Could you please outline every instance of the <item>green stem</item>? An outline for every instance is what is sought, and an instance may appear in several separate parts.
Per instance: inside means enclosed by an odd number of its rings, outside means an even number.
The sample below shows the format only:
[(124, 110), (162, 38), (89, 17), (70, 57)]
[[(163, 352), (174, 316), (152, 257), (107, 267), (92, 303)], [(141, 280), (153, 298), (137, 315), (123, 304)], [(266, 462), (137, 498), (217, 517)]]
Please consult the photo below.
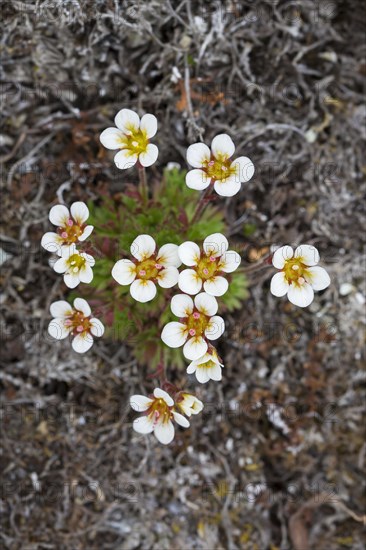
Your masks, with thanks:
[(147, 184), (145, 167), (139, 164), (138, 166), (139, 182), (139, 188), (142, 198), (143, 202), (143, 206), (146, 207), (148, 203), (148, 188)]
[(205, 208), (210, 200), (212, 191), (212, 188), (210, 184), (209, 188), (208, 186), (202, 195), (198, 203), (192, 219), (190, 223), (193, 224), (199, 219), (199, 217), (203, 212)]

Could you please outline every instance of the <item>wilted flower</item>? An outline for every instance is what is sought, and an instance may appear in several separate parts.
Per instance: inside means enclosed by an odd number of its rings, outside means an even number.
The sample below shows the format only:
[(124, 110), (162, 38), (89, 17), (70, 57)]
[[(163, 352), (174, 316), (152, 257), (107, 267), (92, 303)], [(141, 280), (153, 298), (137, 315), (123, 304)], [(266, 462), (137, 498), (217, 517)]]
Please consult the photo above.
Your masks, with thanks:
[(324, 268), (317, 266), (319, 259), (319, 251), (313, 246), (304, 244), (298, 247), (294, 251), (291, 246), (287, 245), (279, 248), (274, 252), (272, 260), (273, 266), (282, 271), (273, 276), (271, 282), (271, 293), (279, 297), (286, 295), (291, 303), (300, 307), (306, 307), (313, 301), (314, 295), (314, 291), (319, 291), (328, 287), (330, 283), (330, 277)]
[(153, 432), (160, 443), (165, 444), (169, 444), (174, 439), (175, 431), (173, 420), (186, 429), (190, 426), (189, 421), (181, 414), (174, 409), (174, 400), (169, 394), (160, 388), (156, 388), (153, 393), (153, 397), (149, 398), (142, 395), (133, 395), (130, 399), (130, 404), (133, 410), (145, 413), (133, 421), (133, 429), (140, 434), (148, 434)]
[(205, 383), (210, 380), (219, 381), (222, 379), (222, 369), (224, 366), (220, 361), (216, 350), (214, 347), (210, 346), (208, 350), (204, 356), (198, 359), (191, 362), (187, 369), (187, 373), (191, 374), (195, 373), (197, 381), (201, 383)]
[(180, 392), (176, 397), (176, 404), (179, 409), (187, 416), (195, 415), (200, 413), (203, 408), (203, 404), (198, 398), (191, 394), (186, 392)]
[(68, 246), (80, 242), (85, 241), (95, 228), (91, 225), (86, 225), (86, 221), (89, 216), (89, 211), (87, 205), (83, 202), (74, 202), (71, 206), (70, 211), (65, 205), (56, 205), (51, 208), (49, 215), (49, 219), (53, 225), (58, 227), (57, 232), (48, 232), (44, 234), (41, 241), (41, 245), (49, 252), (56, 253), (61, 256), (61, 246)]
[(64, 274), (64, 283), (70, 288), (75, 288), (80, 282), (89, 283), (93, 280), (93, 273), (92, 268), (95, 264), (94, 258), (88, 254), (77, 250), (75, 245), (61, 247), (61, 257), (54, 264), (53, 268), (57, 273)]
[(152, 300), (155, 296), (157, 292), (155, 282), (164, 288), (172, 288), (178, 281), (179, 273), (177, 268), (181, 265), (178, 255), (178, 246), (173, 244), (165, 244), (157, 252), (155, 240), (150, 235), (139, 235), (133, 242), (130, 248), (131, 253), (135, 260), (122, 259), (116, 262), (112, 270), (112, 276), (120, 285), (130, 285), (130, 293), (133, 298), (140, 302), (147, 302)]
[(104, 327), (100, 320), (91, 316), (91, 310), (87, 301), (81, 298), (76, 298), (72, 306), (67, 302), (63, 300), (57, 301), (51, 304), (50, 309), (50, 314), (54, 317), (48, 327), (48, 333), (54, 338), (59, 340), (64, 339), (69, 335), (73, 335), (72, 348), (79, 353), (83, 353), (89, 350), (93, 344), (93, 336), (100, 337), (104, 334)]
[(188, 241), (180, 245), (178, 249), (179, 257), (183, 264), (192, 268), (183, 270), (179, 276), (178, 285), (181, 290), (189, 294), (196, 294), (201, 290), (202, 286), (207, 293), (214, 296), (221, 296), (228, 290), (228, 281), (223, 275), (234, 271), (239, 267), (241, 260), (240, 255), (234, 251), (228, 251), (228, 242), (225, 236), (219, 233), (215, 233), (204, 239), (202, 252), (196, 243)]
[(194, 169), (189, 171), (186, 176), (186, 183), (189, 188), (200, 190), (206, 189), (211, 183), (218, 195), (230, 197), (238, 193), (241, 187), (241, 183), (249, 181), (252, 177), (254, 173), (254, 166), (251, 160), (247, 157), (242, 156), (233, 161), (231, 159), (235, 151), (235, 146), (231, 138), (226, 134), (220, 134), (215, 137), (211, 144), (211, 149), (206, 145), (202, 143), (196, 143), (189, 146), (187, 152), (187, 161)]
[(218, 308), (218, 304), (216, 299), (206, 293), (200, 293), (194, 299), (194, 303), (191, 297), (184, 294), (180, 294), (173, 297), (171, 301), (171, 309), (174, 314), (180, 318), (180, 322), (169, 322), (163, 329), (161, 336), (164, 343), (170, 347), (175, 348), (183, 346), (183, 353), (186, 358), (192, 360), (198, 359), (204, 355), (208, 348), (207, 340), (215, 340), (223, 334), (225, 326), (222, 317), (216, 315)]
[(143, 167), (148, 167), (156, 162), (158, 155), (158, 147), (150, 143), (150, 139), (155, 136), (157, 129), (157, 120), (155, 116), (151, 114), (145, 114), (141, 119), (137, 113), (129, 109), (122, 109), (117, 114), (114, 120), (116, 127), (110, 127), (104, 130), (100, 136), (100, 140), (104, 147), (111, 150), (121, 149), (114, 157), (114, 162), (119, 169), (125, 169), (133, 167), (138, 160)]

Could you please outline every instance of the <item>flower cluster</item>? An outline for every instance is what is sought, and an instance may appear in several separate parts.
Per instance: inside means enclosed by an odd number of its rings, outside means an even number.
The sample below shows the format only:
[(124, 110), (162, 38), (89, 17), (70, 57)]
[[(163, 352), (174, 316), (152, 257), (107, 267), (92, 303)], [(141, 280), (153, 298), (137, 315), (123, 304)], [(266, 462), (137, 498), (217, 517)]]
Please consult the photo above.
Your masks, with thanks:
[(133, 427), (135, 431), (141, 434), (148, 434), (153, 432), (158, 441), (163, 444), (170, 444), (174, 438), (175, 430), (173, 422), (175, 422), (182, 427), (187, 428), (191, 425), (186, 417), (197, 414), (203, 410), (203, 403), (193, 395), (186, 392), (179, 392), (175, 394), (174, 399), (165, 391), (159, 388), (155, 388), (152, 397), (147, 397), (140, 395), (133, 395), (130, 399), (130, 405), (133, 410), (144, 413), (133, 421)]
[[(124, 242), (124, 257), (115, 262), (111, 274), (117, 284), (128, 287), (131, 298), (143, 304), (153, 301), (159, 292), (165, 294), (166, 304), (177, 319), (158, 326), (162, 343), (171, 348), (182, 348), (183, 357), (189, 362), (185, 372), (194, 376), (200, 384), (221, 380), (224, 365), (213, 343), (224, 333), (225, 323), (219, 312), (219, 299), (225, 295), (233, 279), (241, 276), (239, 272), (232, 276), (241, 263), (240, 254), (230, 249), (228, 239), (220, 232), (202, 235), (203, 242), (184, 241), (177, 245), (156, 234), (155, 238), (139, 227), (137, 219), (135, 240)], [(194, 143), (187, 148), (187, 162), (192, 167), (185, 176), (185, 184), (191, 189), (203, 191), (190, 221), (198, 220), (207, 204), (216, 194), (229, 198), (240, 192), (243, 183), (248, 182), (254, 176), (254, 163), (246, 156), (235, 156), (235, 146), (229, 135), (221, 134), (214, 137), (209, 148), (205, 143)], [(63, 275), (64, 282), (70, 289), (92, 281), (95, 261), (84, 244), (93, 231), (93, 226), (87, 224), (89, 210), (84, 202), (74, 202), (69, 209), (63, 205), (52, 206), (48, 219), (58, 230), (44, 234), (41, 243), (46, 250), (56, 255), (53, 265), (55, 271)], [(124, 169), (137, 165), (140, 180), (138, 197), (138, 215), (145, 216), (144, 208), (149, 208), (150, 202), (144, 168), (154, 165), (158, 157), (158, 147), (150, 141), (157, 134), (157, 118), (151, 114), (141, 116), (129, 109), (121, 109), (114, 118), (115, 127), (106, 128), (99, 137), (103, 147), (116, 152), (114, 159), (117, 168)], [(196, 396), (175, 386), (167, 380), (164, 365), (160, 364), (156, 376), (160, 378), (160, 386), (149, 396), (133, 395), (130, 400), (131, 409), (143, 414), (133, 421), (133, 429), (140, 434), (153, 433), (161, 444), (169, 444), (174, 438), (176, 424), (187, 429), (190, 425), (189, 418), (201, 412), (204, 405)], [(287, 296), (291, 304), (306, 308), (313, 300), (315, 291), (324, 290), (331, 282), (324, 268), (318, 266), (319, 253), (313, 245), (301, 245), (294, 250), (289, 246), (282, 246), (273, 252), (272, 265), (280, 271), (272, 277), (270, 288), (273, 296)], [(76, 298), (71, 305), (63, 300), (52, 303), (50, 311), (53, 318), (48, 327), (49, 334), (56, 339), (72, 338), (72, 349), (81, 354), (92, 348), (94, 338), (104, 335), (104, 327), (101, 321), (93, 316), (89, 304), (83, 298)], [(163, 300), (156, 301), (160, 309)], [(134, 225), (127, 229), (135, 231)]]

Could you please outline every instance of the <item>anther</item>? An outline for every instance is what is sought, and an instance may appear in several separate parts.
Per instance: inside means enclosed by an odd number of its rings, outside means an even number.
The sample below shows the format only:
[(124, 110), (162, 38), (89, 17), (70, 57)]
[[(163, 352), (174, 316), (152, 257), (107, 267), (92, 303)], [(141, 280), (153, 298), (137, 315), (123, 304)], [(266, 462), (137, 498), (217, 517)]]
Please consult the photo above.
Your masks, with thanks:
[(66, 239), (68, 236), (67, 232), (63, 231), (61, 234), (61, 237), (64, 239)]
[(200, 318), (200, 313), (198, 312), (194, 312), (193, 314), (193, 318), (197, 320), (198, 319)]
[(79, 325), (76, 329), (77, 332), (83, 332), (84, 330), (84, 329), (83, 325)]
[(145, 276), (146, 275), (146, 271), (144, 270), (140, 270), (139, 273), (140, 276)]
[(194, 329), (190, 329), (189, 332), (190, 336), (195, 336), (196, 332), (196, 330)]
[(70, 217), (67, 222), (67, 225), (71, 227), (72, 225), (73, 227), (73, 221)]

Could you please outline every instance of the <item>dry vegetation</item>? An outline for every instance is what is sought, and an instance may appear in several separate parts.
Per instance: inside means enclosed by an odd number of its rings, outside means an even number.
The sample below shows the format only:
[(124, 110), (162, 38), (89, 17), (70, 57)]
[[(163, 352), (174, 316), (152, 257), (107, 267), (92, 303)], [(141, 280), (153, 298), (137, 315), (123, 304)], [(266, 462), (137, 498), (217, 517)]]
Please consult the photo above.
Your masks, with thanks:
[[(362, 228), (365, 224), (362, 148), (366, 135), (362, 89), (366, 73), (363, 1), (334, 2), (143, 0), (135, 2), (63, 0), (9, 1), (2, 3), (2, 108), (4, 115), (0, 139), (2, 168), (1, 291), (1, 371), (3, 444), (0, 548), (12, 550), (147, 549), (363, 550), (365, 441), (362, 424), (364, 375), (361, 369), (364, 321), (363, 260)], [(39, 249), (39, 240), (48, 226), (48, 208), (62, 197), (66, 201), (96, 199), (100, 193), (113, 193), (137, 178), (129, 172), (118, 172), (97, 137), (122, 106), (156, 114), (161, 124), (157, 139), (161, 155), (150, 176), (158, 179), (165, 164), (173, 160), (185, 167), (185, 148), (201, 137), (207, 142), (218, 132), (229, 132), (240, 151), (253, 159), (257, 173), (236, 198), (221, 203), (230, 224), (230, 239), (241, 246), (250, 281), (250, 295), (241, 312), (231, 317), (220, 348), (225, 364), (223, 384), (210, 383), (204, 390), (205, 412), (167, 448), (132, 432), (128, 398), (133, 393), (146, 393), (153, 385), (129, 354), (128, 345), (102, 340), (85, 356), (76, 356), (66, 342), (52, 343), (46, 336), (49, 303), (66, 295), (62, 280), (48, 267), (48, 255)], [(317, 297), (309, 309), (299, 310), (269, 294), (270, 268), (255, 269), (252, 261), (268, 251), (269, 243), (315, 243), (332, 278), (332, 286)], [(192, 380), (191, 387), (203, 393)]]

